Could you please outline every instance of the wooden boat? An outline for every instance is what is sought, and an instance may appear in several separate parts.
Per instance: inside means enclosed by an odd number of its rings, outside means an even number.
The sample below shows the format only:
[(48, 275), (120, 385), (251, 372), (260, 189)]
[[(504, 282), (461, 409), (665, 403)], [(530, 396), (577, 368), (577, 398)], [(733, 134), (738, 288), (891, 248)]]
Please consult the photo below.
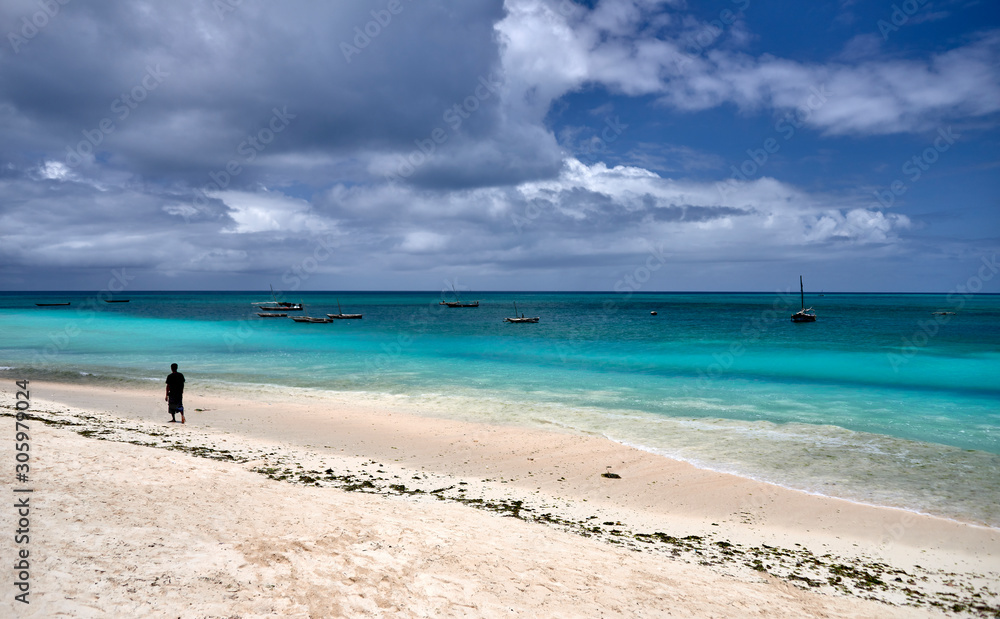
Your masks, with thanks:
[(453, 308), (474, 308), (479, 307), (479, 300), (468, 303), (463, 303), (457, 290), (454, 285), (452, 285), (453, 291), (457, 300), (453, 301), (447, 301), (443, 300), (438, 304)]
[(61, 303), (36, 303), (35, 305), (39, 307), (65, 306), (69, 306), (71, 302), (63, 302)]
[(361, 314), (343, 314), (338, 298), (337, 302), (338, 304), (338, 314), (327, 314), (327, 317), (334, 319), (362, 319), (363, 315)]
[(272, 287), (274, 286), (270, 286), (273, 302), (255, 302), (251, 305), (257, 305), (261, 311), (275, 311), (279, 312), (284, 311), (302, 311), (303, 307), (302, 303), (296, 303), (284, 301), (278, 301)]
[(302, 316), (296, 316), (291, 319), (296, 322), (313, 323), (331, 323), (333, 319), (329, 318), (316, 317)]
[(538, 317), (534, 317), (526, 318), (522, 313), (520, 317), (516, 317), (517, 313), (516, 302), (514, 304), (515, 311), (515, 317), (513, 318), (508, 317), (504, 319), (504, 322), (515, 323), (538, 323), (540, 318)]
[(272, 318), (287, 317), (287, 313), (276, 313), (262, 312), (258, 312), (257, 315), (262, 318)]
[(815, 313), (809, 313), (813, 311), (812, 307), (807, 310), (804, 306), (804, 290), (802, 281), (802, 277), (800, 274), (800, 287), (801, 307), (800, 311), (795, 313), (791, 317), (792, 322), (815, 322), (817, 317)]
[(105, 300), (106, 303), (127, 303), (131, 301), (128, 299), (113, 299), (111, 300)]

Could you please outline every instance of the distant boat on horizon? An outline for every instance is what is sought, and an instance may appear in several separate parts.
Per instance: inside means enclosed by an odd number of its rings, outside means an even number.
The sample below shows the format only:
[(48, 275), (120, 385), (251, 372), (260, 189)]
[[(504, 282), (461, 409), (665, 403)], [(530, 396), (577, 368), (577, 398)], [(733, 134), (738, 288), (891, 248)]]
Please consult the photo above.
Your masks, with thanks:
[(112, 299), (110, 300), (105, 300), (106, 303), (127, 303), (131, 301), (128, 299)]
[(278, 301), (272, 287), (274, 286), (270, 286), (273, 302), (255, 302), (251, 305), (257, 305), (261, 311), (302, 311), (304, 306), (300, 303), (296, 303), (283, 301)]
[(474, 308), (479, 307), (479, 302), (478, 300), (468, 303), (463, 303), (457, 290), (454, 285), (451, 286), (456, 297), (456, 301), (447, 301), (443, 300), (438, 304), (453, 308)]
[(68, 302), (63, 302), (59, 303), (35, 303), (36, 306), (41, 307), (64, 306), (68, 306), (72, 303)]
[(800, 274), (800, 293), (801, 307), (800, 311), (791, 316), (791, 322), (815, 322), (817, 317), (815, 313), (809, 313), (814, 311), (810, 308), (806, 309), (804, 305), (804, 290), (802, 277)]

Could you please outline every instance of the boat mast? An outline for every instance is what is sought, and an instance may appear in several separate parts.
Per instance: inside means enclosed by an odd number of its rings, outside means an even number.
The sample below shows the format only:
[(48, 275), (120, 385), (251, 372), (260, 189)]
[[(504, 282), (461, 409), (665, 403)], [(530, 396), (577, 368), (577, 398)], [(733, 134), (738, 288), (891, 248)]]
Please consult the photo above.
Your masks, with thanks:
[(804, 291), (802, 279), (802, 277), (800, 274), (800, 287), (801, 307), (804, 312)]
[(338, 313), (342, 315), (343, 313), (339, 302), (339, 298), (337, 299), (338, 307)]

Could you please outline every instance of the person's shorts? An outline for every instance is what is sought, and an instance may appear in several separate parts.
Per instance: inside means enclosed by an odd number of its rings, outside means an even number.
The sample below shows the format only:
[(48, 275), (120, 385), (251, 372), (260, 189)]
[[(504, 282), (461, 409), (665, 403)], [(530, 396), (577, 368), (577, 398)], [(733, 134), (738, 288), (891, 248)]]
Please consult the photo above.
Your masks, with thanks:
[(176, 413), (183, 413), (184, 409), (182, 404), (173, 402), (168, 402), (168, 411)]

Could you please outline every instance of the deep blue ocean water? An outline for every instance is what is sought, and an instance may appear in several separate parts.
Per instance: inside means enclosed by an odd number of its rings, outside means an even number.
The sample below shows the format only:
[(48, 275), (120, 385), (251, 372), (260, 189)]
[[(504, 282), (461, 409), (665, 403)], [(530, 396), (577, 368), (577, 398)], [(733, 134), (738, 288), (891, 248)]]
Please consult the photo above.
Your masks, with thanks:
[[(351, 391), (369, 399), (391, 394), (431, 414), (472, 420), (521, 424), (550, 424), (596, 434), (703, 466), (824, 494), (1000, 525), (1000, 295), (812, 294), (805, 299), (820, 316), (816, 323), (792, 324), (789, 317), (800, 305), (798, 291), (786, 293), (625, 294), (605, 293), (467, 293), (462, 300), (480, 300), (480, 308), (443, 308), (440, 293), (304, 292), (285, 295), (287, 300), (304, 302), (307, 316), (337, 312), (338, 298), (345, 313), (364, 313), (364, 319), (313, 325), (256, 317), (251, 301), (269, 301), (269, 293), (193, 292), (105, 294), (83, 293), (0, 293), (0, 364), (3, 376), (71, 380), (162, 380), (171, 362), (179, 363), (189, 382), (270, 385), (277, 388)], [(504, 324), (516, 300), (519, 313), (542, 318), (538, 324)], [(70, 307), (35, 307), (35, 303), (66, 301)], [(105, 298), (130, 299), (129, 303), (103, 303)]]

